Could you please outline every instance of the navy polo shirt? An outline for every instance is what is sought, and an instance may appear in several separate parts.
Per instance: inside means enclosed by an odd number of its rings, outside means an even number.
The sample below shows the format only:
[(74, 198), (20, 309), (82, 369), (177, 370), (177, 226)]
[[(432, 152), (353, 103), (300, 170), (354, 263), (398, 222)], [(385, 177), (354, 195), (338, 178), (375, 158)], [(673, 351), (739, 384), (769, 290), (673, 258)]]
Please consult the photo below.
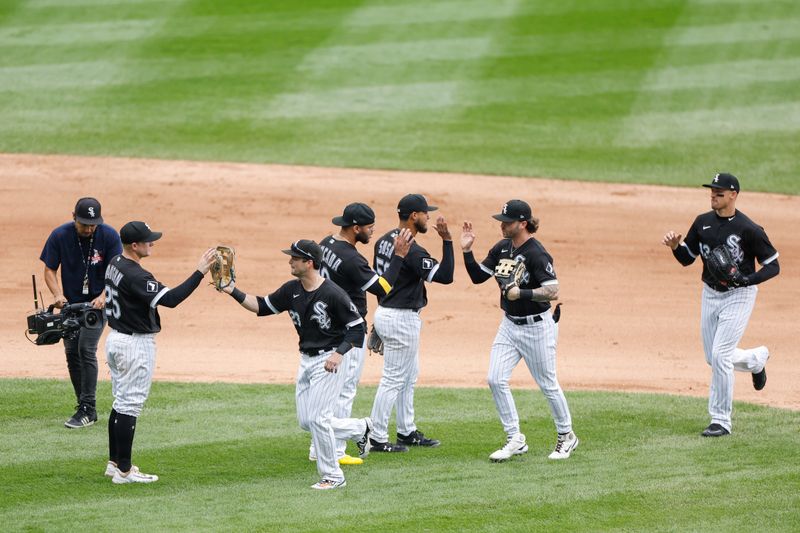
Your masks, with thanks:
[[(105, 224), (97, 225), (90, 251), (89, 244), (91, 238), (81, 239), (79, 244), (79, 238), (74, 222), (68, 222), (54, 229), (45, 243), (40, 258), (49, 269), (56, 270), (61, 267), (61, 284), (65, 297), (69, 303), (89, 302), (104, 292), (104, 276), (108, 264), (113, 257), (122, 253), (122, 243), (116, 230)], [(82, 295), (83, 281), (88, 261), (89, 295)]]

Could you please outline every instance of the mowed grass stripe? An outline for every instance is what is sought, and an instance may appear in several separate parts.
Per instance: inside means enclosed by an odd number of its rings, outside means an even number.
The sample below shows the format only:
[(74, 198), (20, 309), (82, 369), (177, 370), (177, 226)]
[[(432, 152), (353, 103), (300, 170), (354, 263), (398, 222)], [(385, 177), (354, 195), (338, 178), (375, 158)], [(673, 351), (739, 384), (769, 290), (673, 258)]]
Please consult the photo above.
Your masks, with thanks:
[[(757, 122), (732, 144), (727, 137), (663, 132), (654, 133), (655, 144), (627, 142), (638, 128), (636, 117), (676, 111), (675, 128), (697, 113), (787, 105), (795, 101), (800, 41), (791, 31), (800, 19), (800, 6), (794, 3), (687, 3), (680, 1), (501, 2), (494, 5), (472, 0), (423, 3), (329, 2), (189, 1), (123, 5), (117, 18), (112, 10), (39, 4), (41, 9), (18, 9), (0, 28), (0, 95), (9, 102), (0, 121), (0, 150), (213, 159), (478, 172), (611, 180), (653, 175), (663, 182), (684, 183), (707, 170), (709, 160), (746, 176), (766, 170), (771, 178), (760, 185), (791, 193), (798, 163), (789, 147), (800, 141), (789, 112), (782, 125), (766, 130)], [(55, 43), (43, 44), (52, 28), (56, 30)], [(768, 145), (772, 156), (766, 167), (762, 155)], [(687, 151), (687, 138), (699, 143)]]
[[(156, 383), (137, 428), (135, 459), (144, 469), (161, 474), (160, 482), (147, 486), (114, 486), (104, 476), (106, 433), (103, 423), (80, 431), (66, 431), (56, 413), (68, 408), (68, 381), (2, 380), (0, 400), (13, 408), (0, 414), (1, 475), (6, 487), (0, 506), (0, 519), (7, 530), (36, 528), (59, 531), (75, 528), (67, 517), (77, 501), (92, 501), (81, 513), (81, 527), (103, 530), (211, 530), (252, 529), (309, 530), (396, 529), (399, 514), (404, 514), (403, 529), (468, 530), (598, 529), (719, 530), (734, 522), (739, 527), (791, 532), (800, 521), (800, 455), (795, 442), (800, 413), (736, 403), (734, 436), (724, 439), (704, 439), (698, 434), (707, 421), (705, 399), (670, 396), (576, 392), (567, 392), (582, 445), (567, 462), (548, 461), (556, 434), (544, 399), (537, 390), (514, 390), (531, 451), (506, 464), (491, 464), (486, 456), (503, 442), (503, 434), (488, 390), (419, 388), (416, 401), (419, 426), (444, 442), (441, 448), (398, 455), (371, 454), (364, 466), (347, 468), (348, 487), (322, 496), (308, 487), (316, 480), (315, 466), (307, 460), (308, 435), (295, 426), (292, 386)], [(48, 452), (31, 461), (29, 448), (18, 441), (28, 426), (40, 428), (34, 448)], [(368, 412), (375, 388), (362, 387), (356, 400), (355, 413)], [(101, 381), (99, 392), (101, 419), (108, 415), (109, 384)], [(752, 512), (753, 502), (758, 502), (759, 513)]]

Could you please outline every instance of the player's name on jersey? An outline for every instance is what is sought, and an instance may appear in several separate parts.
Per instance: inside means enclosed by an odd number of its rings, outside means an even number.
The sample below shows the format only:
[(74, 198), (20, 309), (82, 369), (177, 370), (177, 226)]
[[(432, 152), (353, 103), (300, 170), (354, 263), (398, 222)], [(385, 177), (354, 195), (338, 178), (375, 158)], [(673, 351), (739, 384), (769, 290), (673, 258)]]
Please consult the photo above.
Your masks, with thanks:
[(378, 254), (383, 256), (389, 259), (394, 253), (394, 245), (393, 241), (389, 240), (383, 240), (378, 243)]
[(337, 254), (327, 247), (322, 246), (322, 262), (332, 270), (338, 272), (339, 267), (342, 263), (342, 259), (339, 258)]
[(120, 272), (118, 268), (112, 264), (108, 266), (105, 275), (105, 279), (109, 279), (115, 287), (119, 287), (120, 283), (124, 276), (124, 273)]

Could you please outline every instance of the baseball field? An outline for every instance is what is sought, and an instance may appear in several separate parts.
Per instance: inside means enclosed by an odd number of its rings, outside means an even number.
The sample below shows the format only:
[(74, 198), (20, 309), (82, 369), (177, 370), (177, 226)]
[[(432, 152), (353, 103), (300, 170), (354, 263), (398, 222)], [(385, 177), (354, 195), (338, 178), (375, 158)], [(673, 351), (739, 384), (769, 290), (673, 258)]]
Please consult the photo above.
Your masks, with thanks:
[[(800, 376), (798, 352), (800, 245), (796, 231), (800, 201), (800, 3), (776, 0), (405, 1), (7, 0), (0, 2), (0, 210), (3, 222), (0, 324), (0, 522), (3, 530), (479, 530), (717, 530), (800, 530)], [(501, 237), (492, 215), (511, 197), (528, 200), (542, 223), (538, 236), (554, 257), (563, 299), (557, 366), (581, 444), (568, 461), (547, 461), (556, 436), (546, 403), (523, 364), (511, 382), (531, 451), (502, 465), (487, 461), (504, 437), (485, 379), (489, 349), (501, 318), (495, 286), (471, 286), (458, 252), (454, 285), (429, 287), (430, 305), (424, 311), (416, 411), (421, 430), (443, 441), (441, 448), (388, 456), (372, 454), (362, 466), (346, 467), (347, 488), (321, 494), (308, 488), (318, 477), (307, 457), (308, 436), (296, 426), (292, 383), (297, 367), (296, 336), (287, 316), (258, 319), (210, 288), (201, 288), (180, 308), (163, 310), (155, 383), (137, 429), (134, 462), (162, 478), (150, 486), (113, 486), (104, 475), (111, 392), (100, 349), (99, 423), (77, 431), (62, 427), (74, 407), (62, 346), (36, 347), (24, 339), (25, 317), (33, 308), (29, 274), (42, 275), (39, 253), (50, 230), (69, 219), (77, 197), (97, 196), (107, 223), (117, 228), (138, 218), (165, 234), (144, 266), (169, 285), (185, 280), (205, 248), (221, 242), (236, 247), (240, 288), (265, 295), (290, 277), (282, 249), (297, 238), (320, 238), (336, 229), (329, 222), (348, 202), (365, 201), (377, 212), (376, 236), (396, 225), (396, 201), (408, 192), (424, 193), (447, 219), (457, 240), (462, 220), (474, 222), (479, 257)], [(719, 171), (733, 172), (743, 183), (737, 207), (763, 226), (780, 253), (781, 275), (763, 285), (742, 345), (769, 345), (768, 386), (757, 393), (746, 374), (737, 374), (733, 435), (723, 439), (703, 439), (710, 371), (703, 358), (700, 331), (700, 267), (681, 268), (660, 241), (666, 230), (686, 231), (696, 214), (710, 209), (706, 183)], [(383, 363), (379, 357), (369, 357), (353, 413), (368, 415)], [(418, 241), (440, 258), (440, 239), (431, 231)]]

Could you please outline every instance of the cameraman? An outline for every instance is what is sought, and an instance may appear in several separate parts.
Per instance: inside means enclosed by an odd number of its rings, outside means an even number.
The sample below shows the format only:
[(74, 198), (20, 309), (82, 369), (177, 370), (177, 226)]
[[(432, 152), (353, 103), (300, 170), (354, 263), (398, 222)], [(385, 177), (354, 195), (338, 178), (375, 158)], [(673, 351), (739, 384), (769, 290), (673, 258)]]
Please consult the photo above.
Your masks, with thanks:
[[(66, 304), (90, 302), (94, 308), (101, 309), (105, 308), (104, 277), (108, 261), (122, 252), (120, 237), (115, 229), (103, 223), (100, 203), (94, 198), (86, 197), (78, 200), (73, 213), (73, 220), (54, 229), (46, 242), (40, 257), (44, 264), (44, 276), (46, 284), (53, 296), (55, 307), (61, 309)], [(68, 369), (78, 405), (75, 414), (64, 423), (67, 428), (79, 428), (91, 425), (97, 421), (95, 392), (97, 383), (98, 369), (96, 353), (98, 342), (103, 330), (102, 326), (94, 329), (81, 328), (75, 338), (64, 338), (64, 345)], [(59, 266), (61, 270), (61, 286), (57, 277)]]

